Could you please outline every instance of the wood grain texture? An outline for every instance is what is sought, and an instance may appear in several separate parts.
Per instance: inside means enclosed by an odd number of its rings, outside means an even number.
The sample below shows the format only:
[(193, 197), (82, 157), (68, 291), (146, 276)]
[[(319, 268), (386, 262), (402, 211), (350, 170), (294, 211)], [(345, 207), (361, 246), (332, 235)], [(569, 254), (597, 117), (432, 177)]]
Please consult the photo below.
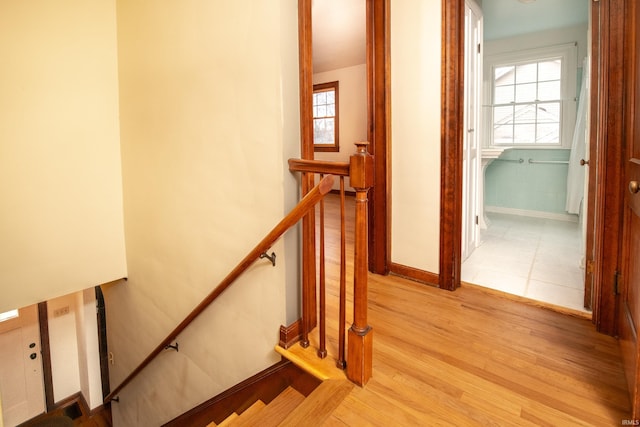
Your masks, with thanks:
[[(612, 337), (598, 333), (588, 319), (571, 316), (511, 299), (496, 292), (473, 286), (463, 286), (454, 292), (448, 292), (399, 277), (369, 274), (368, 323), (376, 330), (373, 350), (373, 376), (364, 388), (356, 387), (320, 425), (380, 426), (399, 425), (514, 425), (521, 426), (544, 425), (621, 425), (621, 420), (630, 418), (630, 405), (618, 342)], [(332, 217), (332, 209), (338, 215), (339, 203), (337, 195), (329, 194), (326, 199), (327, 289), (328, 325), (338, 318), (338, 253), (332, 254), (330, 245), (339, 245), (339, 220)], [(347, 253), (353, 252), (353, 198), (347, 198)], [(337, 337), (328, 329), (328, 357), (336, 357)], [(353, 273), (353, 265), (347, 265), (347, 281)], [(347, 289), (347, 302), (353, 299), (352, 289)]]
[(235, 427), (252, 427), (257, 426), (266, 427), (277, 426), (305, 399), (303, 395), (293, 388), (289, 387), (260, 411), (249, 416), (245, 417), (241, 416), (231, 424)]
[(442, 71), (441, 149), (440, 223), (439, 286), (444, 289), (453, 290), (460, 286), (462, 225), (462, 163), (464, 100), (464, 0), (442, 0)]
[(293, 427), (308, 425), (309, 420), (313, 420), (313, 424), (318, 425), (325, 421), (353, 389), (354, 385), (348, 381), (344, 380), (326, 380), (303, 401), (295, 410), (290, 413), (280, 425), (282, 427), (288, 426)]
[(369, 270), (378, 274), (387, 274), (390, 257), (390, 191), (391, 157), (390, 134), (391, 113), (390, 88), (390, 0), (366, 0), (367, 34), (366, 52), (367, 56), (368, 132), (367, 137), (370, 143), (369, 151), (374, 157), (375, 186), (369, 191)]
[(330, 174), (338, 176), (349, 176), (349, 162), (334, 162), (318, 160), (290, 159), (288, 161), (290, 171), (305, 172), (309, 172), (321, 174)]
[(598, 33), (599, 69), (597, 85), (598, 101), (592, 108), (592, 115), (598, 122), (598, 131), (596, 135), (596, 148), (595, 165), (591, 163), (595, 158), (590, 158), (590, 168), (595, 167), (596, 181), (596, 192), (588, 196), (595, 198), (595, 215), (593, 251), (594, 268), (593, 277), (594, 290), (593, 301), (593, 319), (599, 331), (613, 335), (617, 334), (616, 327), (617, 297), (614, 288), (614, 279), (620, 264), (620, 250), (623, 196), (624, 188), (622, 189), (624, 140), (623, 125), (625, 111), (624, 102), (630, 89), (625, 78), (625, 63), (628, 59), (624, 51), (625, 13), (625, 0), (611, 0), (604, 2), (598, 2), (598, 22), (593, 25), (599, 26)]

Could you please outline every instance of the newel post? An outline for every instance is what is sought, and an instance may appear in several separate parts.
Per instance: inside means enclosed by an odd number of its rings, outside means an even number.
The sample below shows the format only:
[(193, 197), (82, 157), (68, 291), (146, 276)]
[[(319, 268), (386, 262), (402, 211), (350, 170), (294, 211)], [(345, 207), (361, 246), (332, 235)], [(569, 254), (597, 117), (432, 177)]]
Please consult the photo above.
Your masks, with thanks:
[(357, 142), (357, 152), (350, 157), (350, 185), (356, 190), (355, 205), (355, 223), (354, 262), (354, 294), (353, 323), (348, 332), (347, 375), (348, 379), (360, 386), (365, 385), (372, 375), (373, 332), (367, 321), (368, 291), (368, 246), (367, 242), (368, 228), (367, 195), (368, 191), (373, 185), (373, 158), (367, 151), (368, 142)]

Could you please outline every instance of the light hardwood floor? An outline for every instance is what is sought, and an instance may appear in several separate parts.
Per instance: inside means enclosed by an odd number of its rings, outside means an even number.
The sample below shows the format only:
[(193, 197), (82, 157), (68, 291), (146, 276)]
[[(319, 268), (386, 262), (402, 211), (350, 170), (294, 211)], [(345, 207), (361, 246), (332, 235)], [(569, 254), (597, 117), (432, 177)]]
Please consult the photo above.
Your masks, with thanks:
[[(454, 292), (444, 291), (395, 276), (382, 276), (369, 274), (369, 322), (374, 332), (373, 377), (364, 388), (356, 387), (322, 424), (334, 426), (422, 426), (445, 425), (468, 426), (561, 426), (586, 425), (609, 426), (622, 425), (629, 417), (629, 401), (618, 344), (614, 338), (597, 333), (589, 320), (570, 316), (504, 297), (478, 287), (464, 286)], [(329, 357), (336, 354), (337, 261), (340, 255), (327, 248), (328, 305), (329, 309), (327, 324)], [(337, 247), (337, 195), (329, 195), (326, 204), (328, 248)], [(348, 197), (347, 220), (353, 219), (353, 200)], [(352, 225), (348, 224), (348, 242), (352, 240)], [(351, 247), (346, 258), (352, 261)], [(349, 264), (348, 275), (350, 281), (352, 268)], [(351, 324), (349, 311), (346, 324)]]

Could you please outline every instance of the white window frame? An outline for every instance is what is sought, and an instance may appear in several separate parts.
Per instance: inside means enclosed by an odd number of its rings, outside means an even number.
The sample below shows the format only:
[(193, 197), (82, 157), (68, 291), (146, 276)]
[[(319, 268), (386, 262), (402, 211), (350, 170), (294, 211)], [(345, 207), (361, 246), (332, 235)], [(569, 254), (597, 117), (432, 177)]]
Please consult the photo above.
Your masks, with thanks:
[[(488, 56), (485, 59), (485, 97), (489, 102), (484, 104), (488, 106), (485, 116), (485, 136), (488, 147), (513, 148), (543, 148), (547, 149), (552, 148), (565, 149), (570, 148), (575, 125), (577, 100), (576, 96), (577, 86), (577, 42), (565, 44), (504, 53)], [(560, 124), (560, 143), (503, 144), (494, 144), (493, 123), (494, 91), (494, 72), (496, 68), (543, 61), (547, 59), (556, 59), (561, 58), (562, 63), (561, 74), (561, 101)]]

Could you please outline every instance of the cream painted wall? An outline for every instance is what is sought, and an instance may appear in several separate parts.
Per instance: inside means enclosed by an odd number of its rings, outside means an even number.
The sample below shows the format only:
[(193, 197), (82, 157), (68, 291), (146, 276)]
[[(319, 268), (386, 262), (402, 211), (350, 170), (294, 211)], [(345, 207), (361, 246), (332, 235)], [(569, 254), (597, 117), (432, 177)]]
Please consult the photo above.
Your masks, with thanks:
[[(105, 288), (109, 347), (115, 358), (110, 370), (113, 389), (283, 217), (292, 197), (284, 195), (283, 187), (295, 185), (295, 179), (285, 168), (285, 157), (294, 154), (299, 144), (297, 57), (297, 3), (285, 0), (259, 1), (188, 0), (174, 3), (124, 0), (117, 2), (121, 129), (126, 246), (129, 281)], [(279, 326), (285, 322), (285, 273), (288, 263), (297, 261), (297, 253), (289, 254), (281, 241), (274, 246), (278, 262), (275, 268), (266, 261), (258, 261), (177, 339), (181, 350), (164, 352), (132, 383), (120, 393), (120, 404), (112, 406), (115, 426), (159, 425), (279, 360), (272, 347), (277, 343)]]
[(3, 285), (0, 300), (0, 312), (29, 305), (115, 279), (126, 275), (124, 248), (119, 132), (115, 5), (113, 1), (88, 2), (80, 0), (34, 1), (6, 0), (0, 3), (0, 94), (0, 199), (3, 207), (0, 213), (0, 281)]
[[(339, 136), (340, 152), (315, 152), (315, 158), (321, 160), (348, 162), (350, 156), (356, 152), (355, 142), (367, 141), (367, 87), (366, 64), (361, 64), (355, 66), (314, 74), (313, 79), (314, 84), (339, 81)], [(349, 186), (348, 176), (345, 180), (345, 189), (353, 191)], [(334, 183), (334, 189), (340, 189), (338, 179)]]
[(441, 43), (441, 0), (391, 0), (391, 130), (392, 168), (391, 189), (392, 193), (391, 232), (391, 258), (393, 262), (438, 274), (439, 248), (440, 173)]

